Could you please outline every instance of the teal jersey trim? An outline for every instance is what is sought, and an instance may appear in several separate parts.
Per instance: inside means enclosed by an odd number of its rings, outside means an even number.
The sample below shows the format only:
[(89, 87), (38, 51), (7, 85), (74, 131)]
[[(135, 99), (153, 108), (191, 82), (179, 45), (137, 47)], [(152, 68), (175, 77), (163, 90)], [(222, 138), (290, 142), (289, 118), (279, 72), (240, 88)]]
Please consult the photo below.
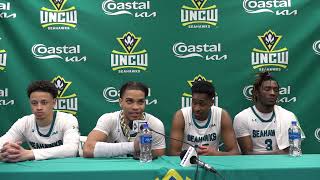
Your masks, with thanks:
[(58, 112), (54, 111), (53, 119), (51, 123), (51, 126), (47, 134), (42, 134), (39, 130), (39, 128), (37, 122), (36, 123), (36, 129), (39, 135), (43, 137), (50, 137), (51, 134), (55, 123), (56, 115), (56, 113)]
[(254, 109), (253, 107), (250, 107), (253, 112), (258, 119), (262, 122), (271, 122), (272, 120), (275, 116), (275, 112), (273, 110), (272, 117), (271, 115), (270, 119), (266, 120), (260, 117)]
[(192, 114), (192, 118), (194, 123), (196, 127), (200, 129), (207, 128), (209, 125), (211, 121), (211, 108), (208, 115), (207, 123), (203, 126), (202, 127), (196, 122), (193, 112)]

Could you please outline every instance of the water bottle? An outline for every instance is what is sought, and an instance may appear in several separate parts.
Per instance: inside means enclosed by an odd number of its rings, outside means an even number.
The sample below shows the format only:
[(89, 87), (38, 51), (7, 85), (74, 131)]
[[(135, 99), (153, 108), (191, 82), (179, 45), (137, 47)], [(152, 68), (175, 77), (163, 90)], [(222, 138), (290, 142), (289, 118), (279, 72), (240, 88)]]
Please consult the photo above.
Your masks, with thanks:
[(140, 162), (151, 162), (152, 160), (152, 147), (151, 149), (152, 141), (152, 136), (151, 132), (148, 127), (148, 124), (146, 123), (144, 124), (143, 125), (143, 129), (140, 136)]
[(302, 155), (301, 146), (301, 129), (297, 126), (297, 122), (296, 121), (292, 121), (291, 125), (289, 129), (289, 155), (292, 156), (297, 157)]

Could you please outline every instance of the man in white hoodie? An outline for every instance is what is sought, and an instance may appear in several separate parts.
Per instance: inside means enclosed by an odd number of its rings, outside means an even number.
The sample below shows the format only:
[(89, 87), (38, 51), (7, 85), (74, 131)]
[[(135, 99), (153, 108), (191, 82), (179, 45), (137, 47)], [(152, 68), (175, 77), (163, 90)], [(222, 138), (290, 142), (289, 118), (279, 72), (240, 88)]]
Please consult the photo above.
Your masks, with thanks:
[[(30, 160), (39, 160), (55, 158), (75, 157), (78, 151), (79, 138), (78, 121), (73, 115), (61, 112), (53, 111), (55, 105), (58, 92), (57, 88), (49, 81), (35, 81), (30, 84), (27, 91), (31, 108), (32, 114), (23, 117), (17, 120), (5, 135), (0, 138), (0, 160), (7, 162), (16, 162)], [(26, 149), (21, 146), (22, 142), (27, 142), (31, 150)]]
[[(296, 116), (291, 112), (277, 105), (276, 104), (279, 94), (279, 85), (269, 72), (264, 72), (258, 74), (253, 86), (252, 100), (254, 104), (253, 106), (245, 109), (235, 116), (233, 125), (242, 154), (252, 154), (256, 155), (261, 154), (288, 154), (289, 150), (288, 129), (290, 127), (291, 121), (297, 121)], [(302, 135), (303, 139), (304, 135)]]

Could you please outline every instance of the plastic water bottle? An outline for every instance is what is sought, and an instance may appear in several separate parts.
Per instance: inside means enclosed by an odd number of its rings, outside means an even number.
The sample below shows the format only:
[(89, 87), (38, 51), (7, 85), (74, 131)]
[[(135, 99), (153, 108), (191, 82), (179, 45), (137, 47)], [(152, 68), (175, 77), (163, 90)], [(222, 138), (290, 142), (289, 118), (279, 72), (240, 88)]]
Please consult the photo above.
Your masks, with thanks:
[(152, 147), (151, 149), (152, 141), (152, 136), (151, 132), (148, 127), (148, 124), (144, 124), (143, 127), (143, 129), (141, 133), (140, 140), (140, 162), (151, 162), (152, 160)]
[(289, 148), (289, 155), (292, 156), (297, 157), (302, 155), (301, 146), (301, 129), (297, 126), (297, 122), (296, 121), (292, 121), (291, 125), (289, 129), (289, 143), (290, 147)]

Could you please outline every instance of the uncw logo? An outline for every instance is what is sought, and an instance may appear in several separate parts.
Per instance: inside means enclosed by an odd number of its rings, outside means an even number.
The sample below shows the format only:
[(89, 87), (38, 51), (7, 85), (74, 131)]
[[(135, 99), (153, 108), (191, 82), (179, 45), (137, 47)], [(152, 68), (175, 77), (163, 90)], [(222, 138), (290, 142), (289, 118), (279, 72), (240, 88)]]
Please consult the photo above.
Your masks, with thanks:
[(76, 94), (74, 93), (70, 95), (64, 95), (67, 89), (68, 89), (72, 82), (66, 81), (63, 77), (59, 76), (57, 76), (50, 82), (54, 83), (54, 84), (58, 90), (58, 93), (57, 102), (54, 108), (54, 110), (59, 111), (70, 113), (74, 115), (76, 115), (76, 114), (78, 110), (78, 102), (77, 104), (78, 99)]
[(265, 49), (261, 50), (256, 48), (253, 48), (251, 55), (251, 63), (253, 67), (253, 69), (257, 69), (260, 71), (280, 71), (284, 69), (287, 69), (288, 63), (289, 53), (287, 48), (275, 49), (275, 48), (279, 42), (281, 40), (282, 36), (278, 35), (274, 32), (270, 30), (266, 31), (262, 36), (258, 36), (258, 38)]
[(136, 37), (133, 33), (129, 32), (126, 32), (122, 37), (116, 38), (119, 43), (122, 47), (124, 51), (121, 51), (113, 50), (111, 54), (111, 67), (113, 71), (118, 71), (118, 73), (140, 73), (141, 70), (146, 71), (146, 70), (148, 66), (148, 54), (146, 50), (145, 49), (140, 51), (134, 51), (136, 47), (139, 43), (141, 41), (141, 37)]
[(192, 7), (188, 7), (190, 6), (183, 5), (181, 9), (181, 20), (182, 26), (186, 26), (189, 28), (209, 28), (212, 26), (216, 26), (216, 25), (218, 21), (218, 10), (216, 6), (217, 5), (213, 5), (205, 7), (207, 0), (191, 0), (194, 6)]
[[(181, 100), (181, 106), (182, 108), (186, 107), (190, 107), (192, 102), (192, 94), (184, 92), (182, 95)], [(200, 74), (196, 76), (192, 79), (194, 80), (188, 80), (187, 82), (190, 88), (193, 86), (194, 82), (201, 81), (205, 81), (212, 82), (212, 80), (208, 80), (203, 76)], [(215, 95), (214, 100), (214, 105), (217, 106), (218, 106), (218, 97), (219, 96)]]
[(69, 27), (75, 28), (77, 24), (77, 12), (74, 6), (71, 7), (67, 9), (63, 9), (64, 5), (66, 4), (67, 0), (49, 0), (54, 8), (55, 9), (49, 9), (45, 7), (42, 7), (40, 13), (40, 21), (41, 25), (43, 28), (47, 28), (50, 30), (67, 30), (71, 28)]
[(2, 49), (0, 49), (0, 72), (5, 70), (6, 64), (7, 55), (6, 50)]

